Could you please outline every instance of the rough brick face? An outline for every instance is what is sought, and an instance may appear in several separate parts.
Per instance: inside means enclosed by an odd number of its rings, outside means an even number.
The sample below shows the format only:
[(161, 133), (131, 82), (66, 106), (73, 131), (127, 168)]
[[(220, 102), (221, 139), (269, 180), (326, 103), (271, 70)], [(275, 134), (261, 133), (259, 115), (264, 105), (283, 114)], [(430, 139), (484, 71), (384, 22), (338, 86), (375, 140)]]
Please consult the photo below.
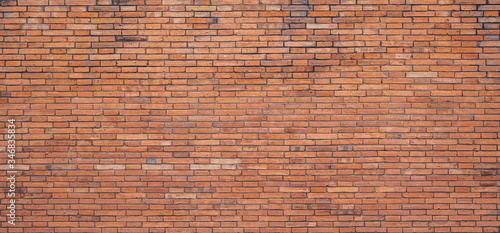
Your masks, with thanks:
[[(2, 0), (0, 8), (0, 115), (2, 128), (1, 203), (0, 232), (330, 232), (500, 232), (500, 182), (500, 60), (499, 19), (500, 1), (496, 0)], [(17, 226), (7, 224), (7, 119), (16, 119)]]

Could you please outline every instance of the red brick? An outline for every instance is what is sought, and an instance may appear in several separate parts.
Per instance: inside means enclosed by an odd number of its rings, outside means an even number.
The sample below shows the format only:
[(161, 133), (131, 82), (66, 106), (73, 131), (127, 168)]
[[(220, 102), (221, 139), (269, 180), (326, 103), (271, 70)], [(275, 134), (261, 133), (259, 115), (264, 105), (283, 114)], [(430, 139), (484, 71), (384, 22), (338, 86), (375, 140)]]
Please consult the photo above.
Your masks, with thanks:
[[(19, 232), (339, 232), (497, 232), (499, 129), (500, 94), (498, 81), (499, 0), (263, 0), (259, 1), (225, 0), (4, 0), (0, 8), (2, 33), (0, 45), (0, 112), (3, 119), (16, 118), (17, 171), (23, 171), (18, 180)], [(0, 170), (6, 172), (10, 167), (1, 164)]]

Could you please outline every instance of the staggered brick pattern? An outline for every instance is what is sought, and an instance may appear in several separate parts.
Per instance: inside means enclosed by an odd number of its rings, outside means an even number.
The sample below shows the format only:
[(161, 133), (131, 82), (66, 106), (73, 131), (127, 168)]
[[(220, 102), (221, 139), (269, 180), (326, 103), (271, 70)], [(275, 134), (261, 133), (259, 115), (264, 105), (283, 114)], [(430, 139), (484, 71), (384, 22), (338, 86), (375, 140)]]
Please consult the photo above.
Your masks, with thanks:
[[(2, 134), (0, 176), (1, 183), (0, 232), (183, 232), (499, 232), (500, 224), (500, 138), (500, 55), (500, 0), (2, 0), (0, 10), (0, 115)], [(16, 227), (7, 224), (6, 120), (16, 119), (18, 186)]]

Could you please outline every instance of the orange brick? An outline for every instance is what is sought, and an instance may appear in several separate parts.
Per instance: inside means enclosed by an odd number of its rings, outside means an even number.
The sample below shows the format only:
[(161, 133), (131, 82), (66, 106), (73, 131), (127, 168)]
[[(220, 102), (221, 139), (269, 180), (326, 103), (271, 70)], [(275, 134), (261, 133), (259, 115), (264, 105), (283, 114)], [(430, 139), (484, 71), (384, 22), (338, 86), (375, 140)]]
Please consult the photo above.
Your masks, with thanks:
[[(223, 232), (497, 232), (500, 97), (498, 0), (181, 0), (5, 0), (1, 1), (0, 77), (0, 108), (4, 137), (0, 150), (8, 152), (8, 119), (16, 119), (16, 227), (18, 232), (166, 232)], [(0, 169), (6, 176), (10, 168), (6, 162)]]

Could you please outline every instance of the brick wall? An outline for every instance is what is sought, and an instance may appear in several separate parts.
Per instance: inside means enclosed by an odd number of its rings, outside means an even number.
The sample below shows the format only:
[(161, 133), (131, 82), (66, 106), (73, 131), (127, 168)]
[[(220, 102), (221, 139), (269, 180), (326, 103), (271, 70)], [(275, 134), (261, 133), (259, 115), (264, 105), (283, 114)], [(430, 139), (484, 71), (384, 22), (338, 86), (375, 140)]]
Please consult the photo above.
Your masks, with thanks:
[[(2, 0), (0, 10), (0, 114), (2, 128), (1, 201), (0, 232), (407, 232), (499, 232), (500, 93), (499, 0)], [(16, 226), (7, 225), (7, 203), (6, 126), (8, 118), (16, 120), (17, 218)]]

